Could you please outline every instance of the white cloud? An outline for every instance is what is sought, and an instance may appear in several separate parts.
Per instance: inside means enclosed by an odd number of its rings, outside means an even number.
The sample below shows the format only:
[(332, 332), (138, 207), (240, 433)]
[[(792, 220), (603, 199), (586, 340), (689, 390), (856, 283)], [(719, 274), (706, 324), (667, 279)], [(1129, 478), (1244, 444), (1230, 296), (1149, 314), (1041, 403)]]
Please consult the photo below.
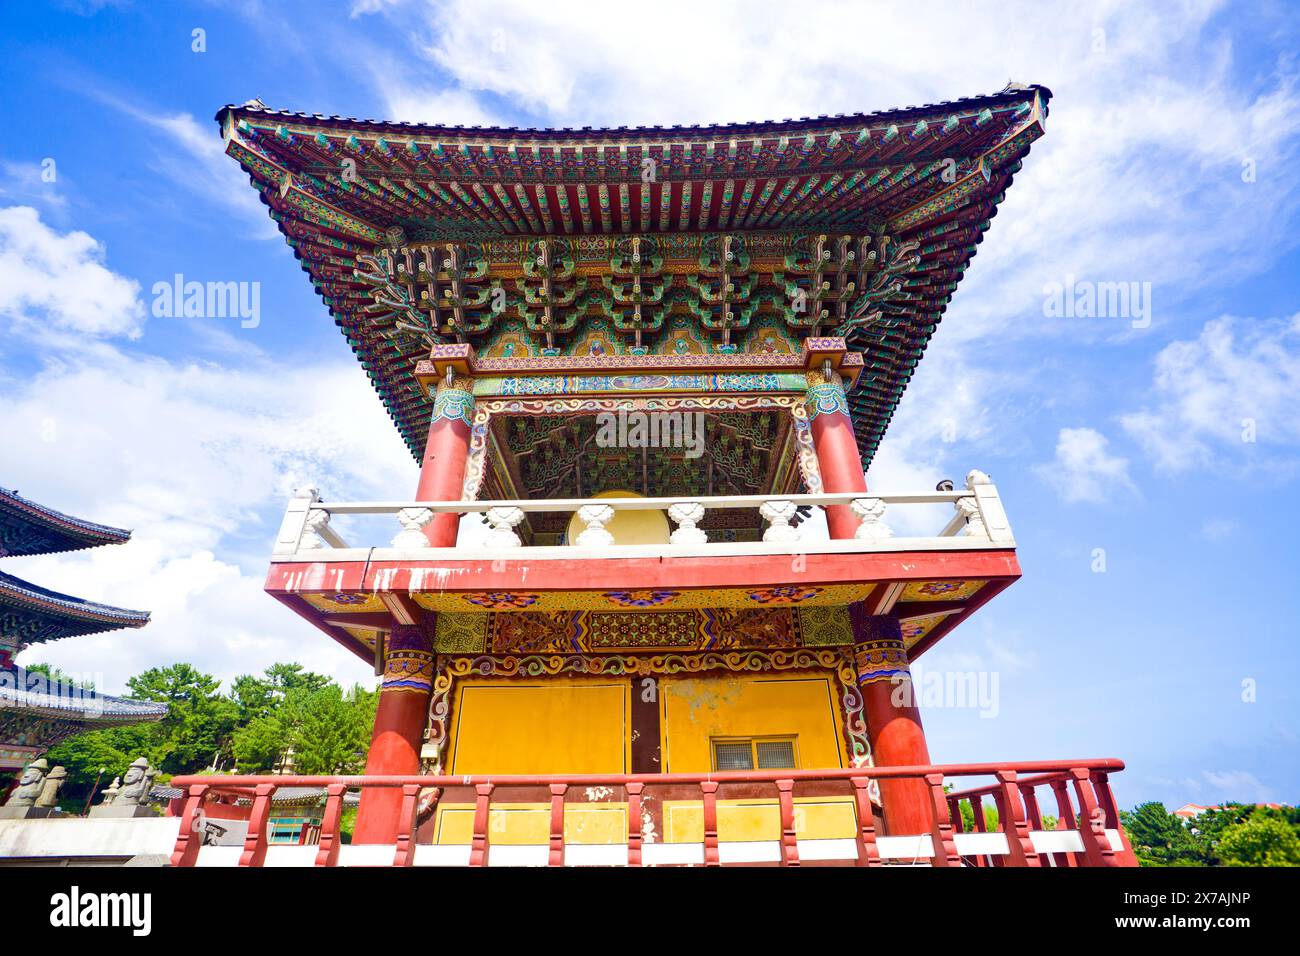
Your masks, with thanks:
[(1058, 494), (1067, 502), (1105, 502), (1118, 491), (1134, 487), (1128, 475), (1128, 460), (1108, 452), (1108, 439), (1092, 428), (1062, 428), (1059, 432), (1054, 461), (1034, 467), (1035, 471), (1057, 490)]
[(4, 382), (0, 392), (0, 419), (6, 422), (5, 484), (38, 501), (88, 519), (136, 529), (130, 544), (75, 554), (7, 560), (4, 568), (41, 585), (107, 603), (153, 611), (153, 621), (141, 631), (72, 639), (28, 650), (23, 662), (48, 660), (69, 670), (102, 672), (107, 687), (117, 687), (139, 669), (185, 659), (222, 678), (260, 669), (277, 660), (295, 660), (347, 680), (366, 679), (368, 668), (262, 591), (271, 538), (292, 489), (312, 483), (331, 499), (401, 499), (412, 493), (417, 471), (365, 377), (351, 364), (307, 366), (257, 365), (237, 371), (213, 364), (177, 363), (103, 349), (72, 361), (55, 356), (30, 380)]
[(0, 199), (15, 205), (34, 205), (58, 212), (67, 206), (67, 198), (59, 188), (59, 169), (53, 158), (45, 157), (39, 162), (12, 161), (0, 159)]
[(1275, 790), (1258, 779), (1254, 774), (1244, 770), (1205, 770), (1202, 775), (1206, 793), (1216, 804), (1224, 802), (1259, 803), (1277, 802), (1277, 794)]
[(487, 126), (507, 125), (504, 118), (471, 93), (454, 87), (437, 88), (426, 85), (410, 85), (404, 78), (389, 78), (383, 84), (387, 112), (384, 118), (403, 121), (444, 125)]
[[(942, 324), (871, 468), (874, 487), (907, 487), (963, 474), (995, 434), (967, 412), (1021, 415), (1049, 371), (1036, 363), (1014, 363), (1014, 340), (1050, 336), (1071, 340), (1134, 339), (1143, 334), (1126, 318), (1043, 318), (1043, 288), (1070, 275), (1084, 282), (1151, 282), (1152, 328), (1176, 321), (1188, 296), (1209, 284), (1266, 269), (1297, 240), (1289, 224), (1300, 209), (1300, 187), (1285, 171), (1300, 163), (1300, 90), (1287, 64), (1261, 63), (1243, 79), (1238, 52), (1212, 22), (1223, 5), (1215, 0), (1189, 0), (1152, 9), (1118, 1), (1063, 8), (1045, 20), (1033, 2), (1006, 11), (1019, 25), (1010, 35), (999, 18), (928, 18), (903, 7), (803, 4), (794, 27), (790, 7), (777, 1), (708, 5), (665, 2), (650, 16), (637, 5), (609, 6), (596, 18), (580, 3), (535, 4), (521, 0), (453, 0), (407, 4), (387, 18), (428, 61), (428, 95), (410, 73), (392, 70), (387, 49), (364, 55), (387, 106), (401, 117), (443, 121), (460, 116), (494, 119), (487, 102), (516, 108), (537, 125), (607, 125), (731, 121), (881, 109), (999, 90), (1009, 78), (1054, 88), (1045, 138), (1035, 144)], [(959, 427), (957, 443), (936, 441), (934, 435), (955, 412)], [(912, 398), (928, 380), (945, 401), (935, 406)], [(945, 348), (953, 376), (933, 374)], [(1253, 182), (1242, 179), (1245, 162), (1253, 164)]]
[(0, 288), (5, 289), (0, 301), (0, 316), (11, 320), (18, 329), (28, 333), (70, 333), (96, 337), (125, 336), (136, 339), (141, 333), (146, 316), (138, 283), (115, 273), (105, 266), (106, 248), (83, 231), (61, 233), (44, 224), (37, 210), (23, 205), (0, 209)]
[(156, 169), (185, 189), (213, 204), (235, 212), (249, 227), (248, 238), (269, 239), (279, 237), (279, 232), (239, 164), (225, 154), (225, 144), (216, 123), (198, 121), (188, 112), (166, 113), (143, 108), (96, 88), (86, 92), (95, 99), (163, 134), (173, 148), (169, 150), (159, 149), (155, 158)]
[(1233, 536), (1238, 530), (1238, 523), (1229, 519), (1212, 519), (1203, 523), (1200, 530), (1200, 535), (1203, 539), (1213, 542), (1221, 542)]
[(1228, 316), (1206, 323), (1196, 339), (1177, 341), (1165, 347), (1155, 358), (1154, 401), (1150, 406), (1123, 416), (1120, 423), (1165, 472), (1178, 472), (1223, 458), (1239, 462), (1267, 446), (1295, 449), (1300, 445), (1300, 418), (1295, 407), (1300, 391), (1300, 314), (1287, 320), (1244, 322)]

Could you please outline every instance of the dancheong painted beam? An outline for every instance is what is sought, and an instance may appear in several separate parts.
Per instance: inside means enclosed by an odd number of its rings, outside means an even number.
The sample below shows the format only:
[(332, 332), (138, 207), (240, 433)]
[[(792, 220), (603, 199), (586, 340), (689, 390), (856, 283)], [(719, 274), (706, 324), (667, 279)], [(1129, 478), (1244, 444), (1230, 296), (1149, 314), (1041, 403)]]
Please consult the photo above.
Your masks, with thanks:
[(244, 168), (373, 382), (415, 456), (424, 446), (433, 401), (415, 379), (415, 366), (434, 343), (472, 341), (481, 357), (663, 355), (788, 350), (792, 335), (839, 334), (866, 357), (864, 381), (850, 396), (855, 433), (864, 461), (870, 461), (910, 376), (1021, 162), (1043, 130), (1050, 90), (1013, 84), (997, 94), (884, 112), (717, 126), (534, 130), (392, 123), (280, 111), (253, 100), (217, 113), (228, 153)]

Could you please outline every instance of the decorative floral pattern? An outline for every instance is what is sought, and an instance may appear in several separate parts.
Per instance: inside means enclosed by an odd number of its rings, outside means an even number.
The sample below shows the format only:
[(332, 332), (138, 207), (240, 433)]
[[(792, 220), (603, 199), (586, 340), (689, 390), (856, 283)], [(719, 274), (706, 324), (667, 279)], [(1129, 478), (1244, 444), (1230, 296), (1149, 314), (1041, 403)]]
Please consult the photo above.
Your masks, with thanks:
[(751, 591), (747, 595), (750, 600), (763, 604), (794, 604), (810, 599), (821, 593), (822, 587), (788, 585)]
[(647, 608), (664, 605), (670, 603), (680, 595), (679, 591), (665, 590), (632, 590), (624, 591), (605, 592), (604, 596), (613, 603), (625, 607)]
[(492, 609), (519, 609), (528, 607), (534, 604), (539, 600), (540, 596), (536, 594), (505, 592), (469, 592), (460, 596), (469, 603), (482, 607)]

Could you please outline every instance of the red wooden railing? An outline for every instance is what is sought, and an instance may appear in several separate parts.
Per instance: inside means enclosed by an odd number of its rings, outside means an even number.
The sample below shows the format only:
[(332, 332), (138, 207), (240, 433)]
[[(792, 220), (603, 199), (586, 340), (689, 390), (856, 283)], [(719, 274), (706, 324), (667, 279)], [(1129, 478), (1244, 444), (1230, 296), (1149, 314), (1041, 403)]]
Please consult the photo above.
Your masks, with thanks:
[[(1057, 829), (1076, 830), (1083, 850), (1045, 854), (1056, 866), (1120, 866), (1137, 864), (1120, 825), (1108, 775), (1125, 767), (1118, 759), (835, 769), (656, 774), (397, 776), (268, 776), (176, 777), (171, 784), (186, 791), (178, 840), (171, 862), (176, 867), (196, 864), (202, 840), (201, 810), (210, 796), (235, 792), (253, 799), (250, 823), (239, 866), (264, 866), (268, 847), (266, 827), (273, 793), (280, 787), (321, 787), (327, 794), (315, 866), (338, 866), (341, 842), (339, 828), (346, 791), (366, 787), (400, 788), (402, 795), (392, 866), (412, 866), (417, 842), (417, 817), (431, 813), (447, 789), (473, 793), (473, 829), (468, 865), (487, 866), (491, 855), (489, 824), (494, 793), (525, 788), (549, 792), (550, 812), (548, 864), (563, 867), (566, 854), (564, 826), (566, 798), (576, 788), (619, 787), (627, 803), (627, 866), (642, 866), (645, 842), (641, 812), (647, 791), (671, 791), (675, 800), (692, 793), (703, 810), (703, 861), (706, 866), (721, 865), (718, 826), (719, 790), (727, 787), (742, 790), (747, 798), (772, 794), (780, 812), (779, 863), (783, 866), (801, 866), (795, 819), (796, 788), (851, 795), (856, 816), (856, 859), (843, 862), (868, 867), (882, 865), (876, 807), (871, 796), (872, 782), (887, 779), (922, 779), (929, 789), (930, 833), (932, 866), (1040, 866), (1045, 864), (1029, 833), (1043, 828), (1037, 790), (1049, 786), (1057, 798)], [(986, 797), (997, 810), (996, 831), (1006, 835), (1007, 854), (960, 855), (956, 835), (964, 832), (959, 805), (965, 800), (974, 811), (975, 830), (987, 832), (982, 803)], [(945, 789), (953, 780), (992, 777), (996, 782), (954, 792)], [(1122, 849), (1114, 849), (1108, 831), (1119, 831)]]

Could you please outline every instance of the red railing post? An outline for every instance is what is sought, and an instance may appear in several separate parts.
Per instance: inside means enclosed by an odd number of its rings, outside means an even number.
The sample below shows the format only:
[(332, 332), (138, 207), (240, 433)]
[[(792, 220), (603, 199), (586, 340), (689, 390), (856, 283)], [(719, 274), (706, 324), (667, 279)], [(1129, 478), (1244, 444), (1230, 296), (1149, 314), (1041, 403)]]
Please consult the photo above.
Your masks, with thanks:
[(1117, 830), (1124, 850), (1118, 852), (1119, 865), (1135, 867), (1139, 865), (1126, 831), (1122, 825), (1112, 790), (1109, 785), (1109, 776), (1107, 772), (1098, 770), (1092, 773), (1093, 786), (1100, 806), (1104, 809), (1107, 819), (1107, 826)]
[(1085, 858), (1090, 866), (1113, 866), (1119, 865), (1106, 833), (1106, 812), (1097, 802), (1090, 780), (1090, 771), (1085, 768), (1075, 768), (1070, 771), (1079, 807), (1078, 828), (1083, 841)]
[(871, 779), (863, 777), (855, 777), (851, 780), (854, 790), (855, 807), (858, 821), (858, 857), (856, 865), (862, 867), (875, 867), (882, 866), (876, 841), (874, 813), (871, 803), (869, 790)]
[(475, 786), (477, 796), (473, 828), (473, 834), (470, 861), (471, 866), (488, 866), (489, 846), (488, 834), (490, 810), (490, 798), (494, 788), (493, 783), (482, 783)]
[(704, 862), (706, 866), (720, 866), (719, 844), (716, 793), (720, 784), (713, 781), (701, 781), (699, 784), (703, 797), (704, 853)]
[(238, 865), (246, 867), (260, 867), (264, 865), (269, 839), (267, 831), (271, 808), (271, 798), (278, 786), (273, 784), (258, 784), (255, 788), (252, 808), (243, 851)]
[(415, 852), (416, 820), (420, 788), (419, 784), (404, 784), (402, 788), (402, 800), (400, 806), (393, 865), (397, 867), (408, 867), (413, 865)]
[[(1067, 830), (1077, 830), (1077, 821), (1073, 806), (1070, 799), (1067, 787), (1067, 781), (1062, 777), (1053, 779), (1050, 784), (1056, 797), (1058, 813), (1058, 829)], [(1054, 855), (1060, 865), (1066, 867), (1077, 867), (1079, 863), (1078, 854), (1073, 852)]]
[(789, 779), (775, 780), (778, 793), (781, 823), (781, 866), (800, 866), (793, 797), (794, 780)]
[(208, 785), (194, 784), (188, 787), (188, 792), (180, 818), (177, 842), (169, 864), (174, 867), (195, 865), (202, 842), (203, 819), (202, 808), (208, 789)]
[[(982, 794), (973, 794), (967, 799), (972, 810), (973, 832), (980, 833), (987, 833), (987, 827), (982, 800)], [(973, 858), (975, 867), (987, 867), (991, 865), (990, 859), (982, 854), (975, 854)]]
[(947, 799), (950, 817), (955, 833), (961, 833), (965, 832), (965, 826), (960, 806), (961, 798), (954, 796), (949, 796)]
[(930, 790), (930, 805), (934, 854), (931, 858), (931, 866), (960, 866), (961, 862), (953, 837), (953, 833), (944, 786), (944, 778), (942, 773), (925, 774), (924, 779)]
[(337, 866), (341, 839), (340, 826), (343, 807), (343, 799), (347, 789), (343, 784), (328, 784), (326, 790), (327, 794), (320, 835), (319, 847), (315, 861), (316, 866), (332, 867)]
[(643, 822), (641, 816), (641, 798), (644, 785), (639, 782), (629, 782), (626, 786), (628, 797), (628, 866), (642, 866)]
[(1031, 840), (1016, 782), (1017, 774), (1010, 769), (996, 773), (1000, 785), (994, 796), (999, 814), (999, 822), (1008, 844), (1007, 865), (1041, 867), (1041, 862)]
[(564, 826), (565, 806), (564, 799), (568, 788), (566, 784), (554, 784), (550, 784), (551, 804), (548, 866), (564, 867), (565, 845), (564, 847)]

